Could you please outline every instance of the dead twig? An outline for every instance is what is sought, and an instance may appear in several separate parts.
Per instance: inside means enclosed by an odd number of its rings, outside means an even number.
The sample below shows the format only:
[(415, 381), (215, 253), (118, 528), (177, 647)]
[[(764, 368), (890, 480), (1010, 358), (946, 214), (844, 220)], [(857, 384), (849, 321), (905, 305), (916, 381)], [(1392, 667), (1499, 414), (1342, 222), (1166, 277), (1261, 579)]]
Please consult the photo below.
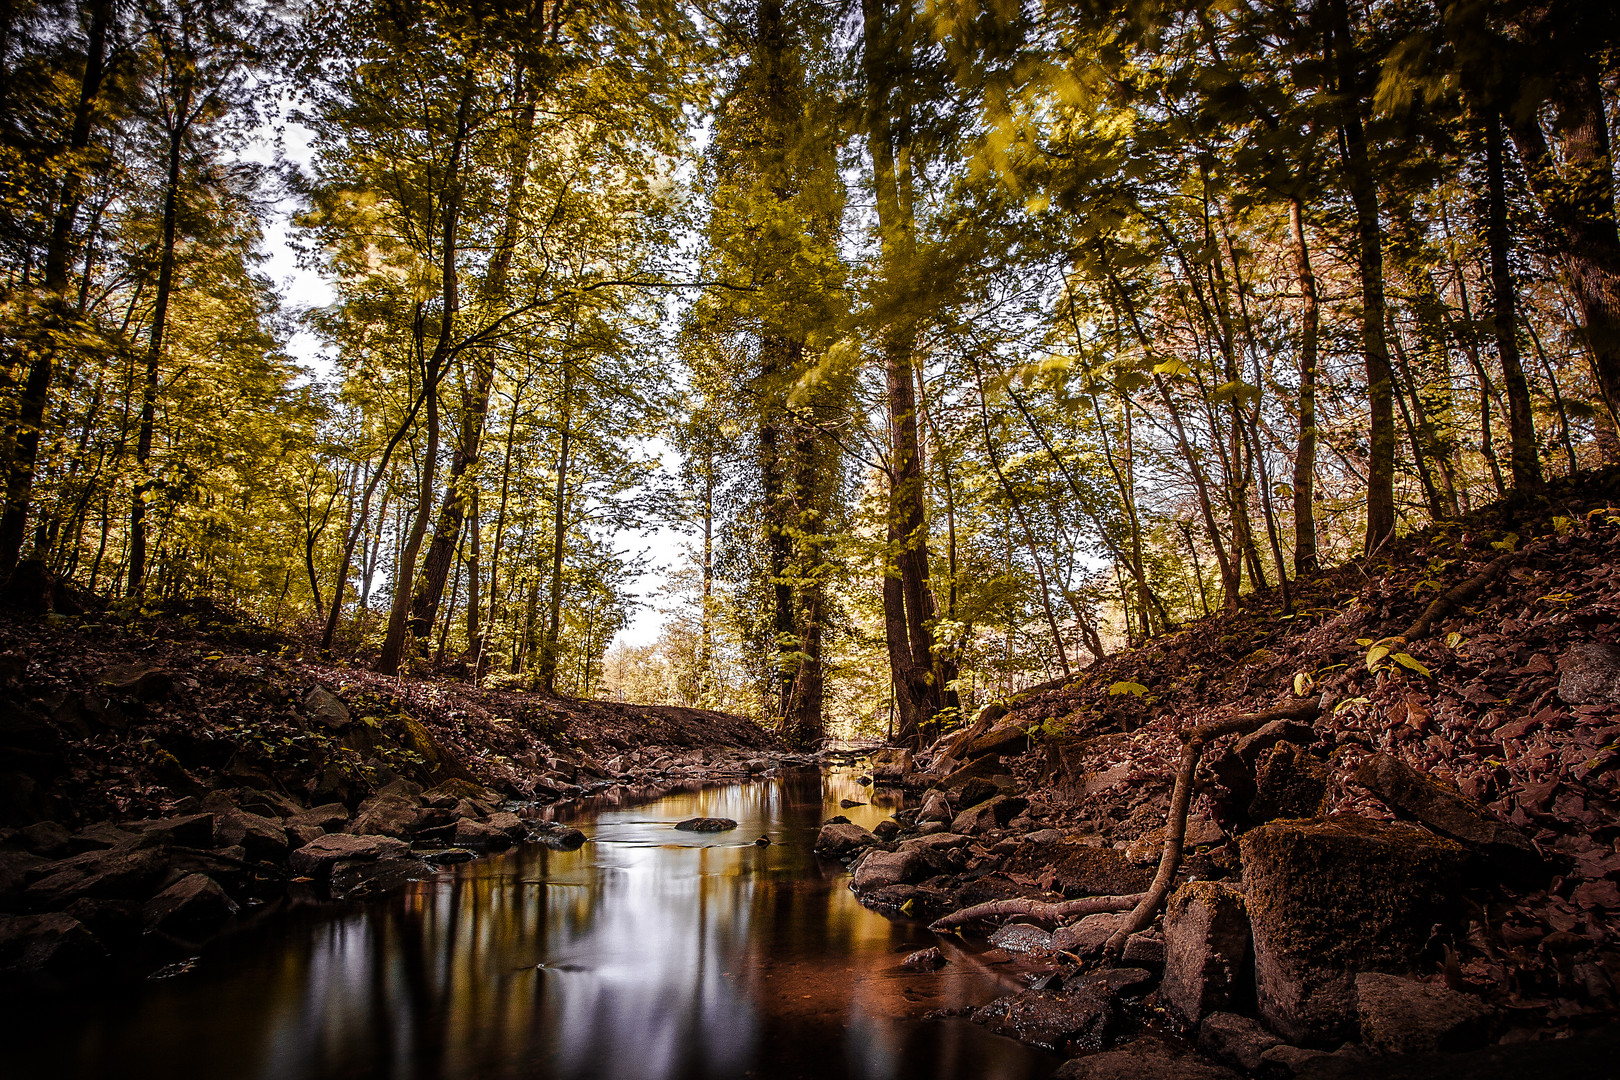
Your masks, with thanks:
[(1115, 958), (1122, 953), (1127, 939), (1151, 922), (1165, 902), (1181, 859), (1194, 774), (1203, 749), (1208, 743), (1226, 735), (1251, 733), (1275, 721), (1289, 719), (1310, 723), (1320, 714), (1321, 698), (1317, 697), (1286, 706), (1187, 729), (1178, 733), (1184, 744), (1166, 822), (1164, 841), (1158, 870), (1151, 884), (1105, 944), (1104, 952)]

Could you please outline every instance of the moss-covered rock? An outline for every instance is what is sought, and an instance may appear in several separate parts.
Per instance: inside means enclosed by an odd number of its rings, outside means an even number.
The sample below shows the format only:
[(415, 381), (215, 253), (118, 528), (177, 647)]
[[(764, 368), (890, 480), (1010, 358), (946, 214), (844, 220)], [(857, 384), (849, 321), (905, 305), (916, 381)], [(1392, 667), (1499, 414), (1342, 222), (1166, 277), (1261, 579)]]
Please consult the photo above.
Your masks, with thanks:
[(1245, 834), (1240, 841), (1245, 898), (1252, 926), (1260, 1013), (1273, 1030), (1295, 1043), (1328, 1043), (1353, 1034), (1355, 1010), (1354, 974), (1361, 971), (1404, 972), (1412, 970), (1434, 924), (1450, 919), (1467, 854), (1461, 846), (1413, 826), (1379, 822), (1348, 815), (1325, 819), (1276, 821)]

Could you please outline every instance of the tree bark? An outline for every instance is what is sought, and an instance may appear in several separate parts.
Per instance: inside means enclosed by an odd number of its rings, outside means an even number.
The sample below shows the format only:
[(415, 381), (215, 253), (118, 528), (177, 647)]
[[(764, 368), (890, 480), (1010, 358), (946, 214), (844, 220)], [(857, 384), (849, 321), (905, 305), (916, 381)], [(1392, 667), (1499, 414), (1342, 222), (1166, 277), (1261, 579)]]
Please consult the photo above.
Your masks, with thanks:
[(1298, 401), (1300, 431), (1293, 472), (1294, 529), (1295, 533), (1294, 568), (1296, 577), (1319, 571), (1314, 503), (1314, 477), (1317, 438), (1316, 397), (1318, 372), (1319, 301), (1303, 224), (1303, 205), (1297, 197), (1290, 200), (1290, 224), (1294, 273), (1301, 293), (1299, 366), (1300, 382)]
[(1526, 491), (1537, 491), (1543, 486), (1529, 387), (1522, 367), (1516, 334), (1515, 294), (1509, 259), (1510, 238), (1507, 214), (1503, 135), (1501, 118), (1494, 109), (1485, 119), (1488, 202), (1487, 242), (1490, 254), (1493, 323), (1509, 406), (1510, 466), (1515, 488)]

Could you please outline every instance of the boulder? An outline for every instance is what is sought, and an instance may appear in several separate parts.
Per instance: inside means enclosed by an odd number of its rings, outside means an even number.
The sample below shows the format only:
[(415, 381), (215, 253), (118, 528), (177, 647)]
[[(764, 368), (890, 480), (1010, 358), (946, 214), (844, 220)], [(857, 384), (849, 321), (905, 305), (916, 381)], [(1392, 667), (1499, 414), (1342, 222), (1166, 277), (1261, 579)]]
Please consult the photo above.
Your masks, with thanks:
[(92, 967), (106, 961), (106, 948), (79, 920), (65, 913), (57, 912), (43, 915), (23, 916), (0, 916), (0, 971), (12, 973), (63, 973)]
[(951, 831), (956, 834), (978, 834), (1006, 827), (1009, 822), (1028, 806), (1027, 800), (1018, 796), (998, 795), (986, 801), (959, 813), (952, 822)]
[(486, 824), (502, 831), (514, 840), (524, 839), (528, 834), (528, 825), (514, 813), (506, 811), (498, 811), (490, 816)]
[(1026, 923), (1009, 923), (998, 928), (989, 938), (989, 943), (1010, 953), (1048, 952), (1052, 950), (1052, 935), (1040, 928)]
[(1053, 1080), (1176, 1080), (1238, 1080), (1237, 1074), (1228, 1069), (1204, 1061), (1195, 1054), (1183, 1052), (1152, 1036), (1144, 1036), (1114, 1050), (1073, 1059), (1064, 1063), (1052, 1074)]
[(1322, 814), (1326, 798), (1328, 774), (1326, 764), (1302, 747), (1290, 742), (1280, 742), (1259, 755), (1255, 767), (1255, 793), (1247, 809), (1248, 818), (1257, 825), (1280, 818), (1311, 818)]
[(317, 686), (306, 695), (303, 701), (304, 712), (311, 719), (327, 728), (336, 729), (346, 728), (352, 722), (348, 708), (337, 697), (326, 690)]
[(948, 824), (952, 821), (954, 815), (949, 802), (943, 792), (936, 789), (931, 789), (924, 794), (921, 807), (916, 817), (916, 821), (932, 821)]
[(1016, 781), (998, 755), (986, 755), (955, 769), (947, 774), (936, 786), (948, 795), (958, 792), (970, 781), (976, 778), (983, 779), (995, 784), (1001, 794), (1015, 794), (1018, 790)]
[(1029, 739), (1023, 723), (1014, 721), (997, 725), (959, 749), (954, 756), (970, 760), (988, 754), (1012, 754), (1021, 753), (1029, 747)]
[(1620, 650), (1613, 645), (1595, 642), (1571, 645), (1561, 657), (1558, 665), (1560, 676), (1557, 691), (1559, 698), (1569, 704), (1620, 703)]
[(895, 784), (902, 783), (910, 777), (915, 768), (911, 750), (904, 748), (883, 748), (874, 753), (871, 760), (870, 771), (875, 784)]
[(1377, 973), (1363, 973), (1356, 977), (1357, 1006), (1363, 1043), (1377, 1052), (1393, 1054), (1466, 1051), (1486, 1044), (1494, 1014), (1491, 1008), (1477, 998), (1451, 990), (1443, 985)]
[(214, 845), (219, 846), (241, 846), (253, 859), (278, 860), (286, 854), (291, 846), (287, 831), (277, 820), (243, 810), (231, 810), (215, 815)]
[(1356, 772), (1357, 781), (1379, 796), (1382, 801), (1392, 809), (1478, 852), (1490, 865), (1517, 879), (1527, 879), (1546, 869), (1537, 850), (1520, 830), (1494, 817), (1488, 810), (1387, 753), (1376, 753), (1368, 757)]
[(153, 847), (125, 847), (88, 852), (36, 868), (37, 879), (24, 890), (23, 901), (28, 907), (38, 910), (58, 910), (79, 897), (119, 900), (145, 900), (167, 870), (170, 861), (165, 852)]
[(38, 868), (47, 864), (49, 860), (26, 851), (0, 850), (0, 909), (11, 909), (18, 905), (25, 887)]
[(901, 826), (895, 819), (889, 818), (880, 822), (871, 829), (874, 836), (881, 842), (890, 842), (901, 832)]
[(435, 871), (430, 865), (415, 857), (393, 857), (373, 860), (339, 860), (332, 865), (328, 891), (335, 900), (360, 900), (378, 896), (398, 888), (411, 881), (431, 877)]
[(971, 777), (963, 784), (958, 793), (956, 801), (958, 807), (964, 809), (977, 805), (1001, 793), (998, 785), (983, 777)]
[(205, 848), (213, 845), (217, 827), (216, 816), (210, 812), (124, 823), (124, 827), (141, 833), (158, 843), (199, 848)]
[(1122, 963), (1157, 969), (1163, 968), (1166, 961), (1166, 944), (1163, 938), (1155, 936), (1146, 930), (1128, 936), (1120, 958)]
[(1206, 1015), (1199, 1026), (1197, 1044), (1201, 1050), (1213, 1057), (1251, 1072), (1260, 1070), (1263, 1055), (1269, 1050), (1281, 1044), (1282, 1040), (1267, 1030), (1257, 1021), (1249, 1017), (1227, 1012), (1215, 1012)]
[(913, 849), (888, 852), (874, 849), (863, 856), (854, 868), (853, 887), (859, 892), (917, 881), (928, 868), (928, 864), (922, 852)]
[(498, 850), (511, 846), (513, 839), (507, 832), (492, 824), (463, 818), (456, 824), (453, 835), (453, 845), (481, 851)]
[(54, 858), (67, 853), (72, 835), (66, 828), (53, 821), (42, 821), (30, 825), (17, 831), (14, 839), (23, 849), (35, 855)]
[(1166, 909), (1164, 936), (1165, 965), (1159, 998), (1171, 1015), (1189, 1027), (1197, 1026), (1207, 1014), (1230, 1008), (1237, 995), (1240, 973), (1249, 951), (1249, 926), (1242, 893), (1219, 882), (1195, 881), (1183, 885), (1172, 897)]
[(114, 665), (104, 669), (98, 678), (99, 684), (114, 692), (132, 696), (142, 701), (156, 701), (168, 695), (174, 686), (174, 676), (168, 671), (137, 663)]
[(877, 843), (877, 838), (865, 829), (846, 821), (835, 821), (822, 825), (813, 848), (815, 854), (830, 858), (844, 858), (864, 847)]
[(326, 831), (318, 826), (300, 825), (293, 825), (286, 827), (290, 845), (294, 848), (301, 847), (324, 835)]
[(361, 803), (347, 831), (356, 835), (379, 835), (408, 838), (416, 832), (420, 812), (415, 799), (402, 793), (379, 793)]
[(1074, 953), (1079, 956), (1087, 956), (1099, 952), (1124, 921), (1125, 914), (1097, 913), (1084, 917), (1072, 924), (1058, 928), (1053, 935), (1053, 947), (1058, 950)]
[(1000, 998), (972, 1012), (969, 1018), (999, 1034), (1054, 1051), (1075, 1051), (1101, 1048), (1118, 1023), (1118, 1013), (1111, 994), (1102, 986), (1090, 985), (1073, 992), (1030, 991)]
[(684, 820), (674, 825), (675, 829), (684, 831), (708, 833), (727, 831), (736, 828), (738, 823), (734, 820), (728, 818), (710, 817), (697, 817)]
[(902, 962), (903, 966), (910, 969), (928, 971), (935, 970), (947, 963), (940, 949), (936, 947), (931, 947), (926, 949), (915, 951), (907, 955)]
[(204, 873), (190, 873), (146, 902), (142, 912), (145, 929), (182, 937), (212, 931), (238, 911), (238, 906), (218, 883)]
[(1260, 1015), (1274, 1031), (1296, 1045), (1324, 1044), (1353, 1035), (1356, 971), (1402, 972), (1411, 969), (1435, 924), (1449, 921), (1467, 854), (1459, 845), (1411, 825), (1377, 822), (1348, 814), (1314, 821), (1276, 821), (1245, 834), (1240, 840), (1245, 898), (1252, 930)]
[(579, 849), (587, 840), (586, 836), (580, 829), (568, 827), (561, 827), (555, 830), (546, 832), (539, 836), (539, 842), (554, 850), (571, 851)]
[(345, 860), (367, 861), (388, 858), (401, 858), (409, 853), (409, 845), (395, 838), (380, 836), (361, 836), (343, 833), (325, 835), (292, 852), (290, 859), (291, 868), (298, 874), (313, 877), (326, 877), (335, 863)]

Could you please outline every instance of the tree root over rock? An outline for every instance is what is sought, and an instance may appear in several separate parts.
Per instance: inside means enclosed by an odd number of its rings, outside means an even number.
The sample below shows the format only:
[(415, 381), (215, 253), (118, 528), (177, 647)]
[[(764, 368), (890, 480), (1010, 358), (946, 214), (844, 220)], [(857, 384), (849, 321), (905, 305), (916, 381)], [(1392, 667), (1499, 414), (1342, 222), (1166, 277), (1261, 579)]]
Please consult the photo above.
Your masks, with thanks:
[(1127, 910), (1140, 903), (1146, 893), (1118, 896), (1098, 896), (1058, 902), (1050, 902), (1026, 899), (1009, 899), (990, 901), (965, 908), (941, 917), (929, 926), (930, 931), (941, 932), (978, 920), (1015, 916), (1039, 919), (1059, 923), (1073, 917), (1102, 913), (1115, 913)]
[(1181, 859), (1194, 774), (1203, 750), (1208, 743), (1226, 735), (1251, 733), (1277, 720), (1313, 721), (1320, 714), (1321, 700), (1320, 696), (1259, 713), (1245, 715), (1184, 730), (1178, 733), (1184, 744), (1167, 818), (1160, 864), (1152, 884), (1104, 946), (1104, 953), (1112, 958), (1121, 955), (1128, 938), (1148, 925), (1165, 903)]

